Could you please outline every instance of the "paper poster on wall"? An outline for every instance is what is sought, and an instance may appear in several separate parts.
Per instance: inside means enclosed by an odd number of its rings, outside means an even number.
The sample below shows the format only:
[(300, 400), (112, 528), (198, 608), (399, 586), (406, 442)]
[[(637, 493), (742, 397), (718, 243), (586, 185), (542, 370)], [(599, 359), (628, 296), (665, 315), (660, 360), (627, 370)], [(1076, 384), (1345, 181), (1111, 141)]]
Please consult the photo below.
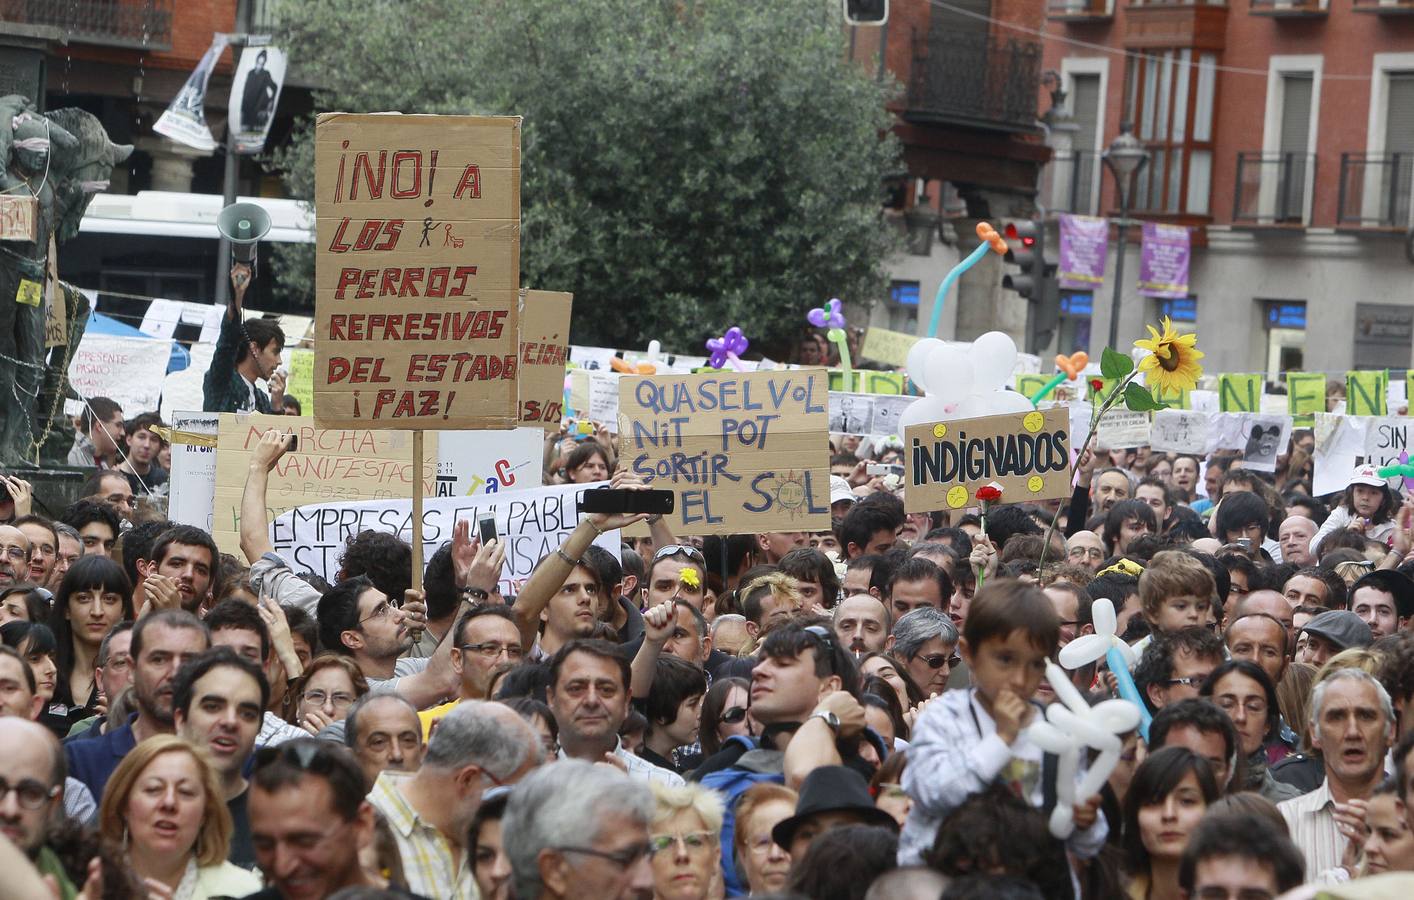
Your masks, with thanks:
[(315, 417), (322, 428), (473, 429), (514, 427), (518, 414), (520, 207), (520, 118), (504, 117), (324, 113), (316, 123)]
[(1018, 503), (1071, 496), (1071, 430), (1069, 414), (1063, 407), (1037, 411), (912, 426), (905, 430), (906, 484), (904, 498), (907, 512), (927, 512), (942, 509), (958, 509), (979, 504), (977, 491), (995, 483), (1002, 489), (998, 503)]
[[(482, 494), (471, 497), (430, 497), (424, 500), (423, 517), (424, 559), (429, 559), (445, 543), (450, 541), (455, 523), (464, 520), (472, 523), (472, 533), (482, 513), (491, 513), (507, 550), (500, 581), (500, 591), (507, 596), (518, 594), (538, 562), (558, 548), (578, 524), (577, 499), (585, 490), (608, 485), (602, 483), (574, 484)], [(368, 530), (397, 534), (405, 541), (411, 541), (411, 500), (403, 499), (309, 505), (285, 512), (272, 522), (270, 533), (275, 550), (297, 572), (310, 571), (332, 581), (337, 578), (338, 562), (346, 537)], [(621, 548), (619, 532), (612, 529), (595, 538), (594, 544), (617, 556)]]
[(653, 487), (678, 491), (676, 506), (670, 520), (674, 534), (716, 534), (829, 529), (828, 404), (824, 369), (802, 369), (780, 372), (624, 377), (620, 380), (620, 460)]

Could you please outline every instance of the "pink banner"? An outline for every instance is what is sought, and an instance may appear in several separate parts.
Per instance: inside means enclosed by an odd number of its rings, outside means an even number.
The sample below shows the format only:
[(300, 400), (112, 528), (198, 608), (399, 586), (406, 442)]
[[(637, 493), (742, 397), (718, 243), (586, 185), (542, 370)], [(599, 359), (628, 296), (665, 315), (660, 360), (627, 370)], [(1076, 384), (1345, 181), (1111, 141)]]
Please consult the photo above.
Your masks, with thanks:
[(1142, 228), (1141, 264), (1138, 287), (1140, 295), (1158, 298), (1184, 298), (1188, 296), (1190, 247), (1188, 227), (1145, 222)]

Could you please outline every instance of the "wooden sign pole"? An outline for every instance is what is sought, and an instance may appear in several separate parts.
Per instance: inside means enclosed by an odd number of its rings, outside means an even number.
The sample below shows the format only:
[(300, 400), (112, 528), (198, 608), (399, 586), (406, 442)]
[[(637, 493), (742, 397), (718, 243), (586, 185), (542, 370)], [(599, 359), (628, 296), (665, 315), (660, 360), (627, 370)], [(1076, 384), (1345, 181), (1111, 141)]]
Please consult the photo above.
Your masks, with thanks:
[(423, 579), (423, 498), (424, 432), (420, 428), (412, 433), (413, 476), (411, 545), (412, 557), (412, 588), (421, 592)]

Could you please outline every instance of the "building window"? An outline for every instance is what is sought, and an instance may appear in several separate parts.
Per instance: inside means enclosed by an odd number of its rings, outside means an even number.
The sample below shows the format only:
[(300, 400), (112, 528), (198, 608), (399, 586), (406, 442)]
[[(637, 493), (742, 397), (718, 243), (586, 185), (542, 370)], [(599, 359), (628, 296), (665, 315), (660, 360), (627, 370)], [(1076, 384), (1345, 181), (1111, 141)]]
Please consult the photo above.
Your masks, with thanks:
[(1082, 350), (1089, 351), (1092, 325), (1093, 296), (1092, 292), (1074, 292), (1062, 291), (1060, 297), (1059, 333), (1057, 346), (1059, 352), (1067, 354)]
[(1265, 324), (1267, 328), (1306, 329), (1306, 301), (1263, 300)]
[(1214, 110), (1216, 74), (1216, 55), (1183, 48), (1136, 54), (1130, 58), (1126, 76), (1126, 119), (1134, 125), (1136, 135), (1149, 149), (1150, 161), (1136, 178), (1134, 209), (1143, 212), (1208, 216), (1214, 146), (1212, 125)]
[(1157, 301), (1159, 319), (1166, 317), (1177, 323), (1197, 324), (1196, 295), (1191, 294), (1184, 298), (1165, 299)]
[(919, 296), (920, 286), (918, 282), (908, 282), (896, 281), (891, 284), (890, 293), (892, 302), (896, 304), (917, 307), (919, 302)]
[(890, 297), (887, 305), (888, 321), (887, 329), (910, 334), (917, 331), (920, 290), (920, 283), (915, 281), (892, 281), (890, 288)]

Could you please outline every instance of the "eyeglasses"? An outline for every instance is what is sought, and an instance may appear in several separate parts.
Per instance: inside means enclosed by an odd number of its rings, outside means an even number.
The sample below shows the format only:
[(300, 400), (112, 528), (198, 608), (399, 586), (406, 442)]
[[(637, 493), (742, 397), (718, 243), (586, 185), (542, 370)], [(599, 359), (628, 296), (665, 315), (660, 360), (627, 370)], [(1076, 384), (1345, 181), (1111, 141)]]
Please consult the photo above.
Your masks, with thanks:
[(488, 659), (493, 659), (504, 653), (510, 660), (520, 660), (524, 654), (523, 648), (518, 644), (504, 644), (492, 641), (475, 644), (458, 645), (458, 649), (465, 653), (474, 653)]
[(368, 616), (358, 620), (359, 625), (376, 618), (385, 618), (389, 616), (393, 610), (400, 607), (401, 603), (386, 599), (380, 602)]
[(59, 785), (48, 787), (35, 780), (26, 779), (12, 785), (0, 777), (0, 803), (12, 792), (15, 792), (20, 806), (29, 810), (38, 810), (48, 801), (57, 796), (61, 789)]
[(604, 851), (596, 848), (568, 846), (557, 846), (550, 848), (558, 852), (583, 854), (600, 858), (611, 862), (623, 869), (630, 868), (654, 851), (652, 842), (647, 842), (640, 844), (636, 844), (618, 851)]
[(24, 548), (17, 545), (4, 545), (0, 550), (4, 556), (17, 561), (27, 561), (29, 557), (29, 552)]
[(730, 707), (722, 713), (719, 719), (720, 723), (731, 724), (735, 724), (743, 721), (746, 717), (748, 711), (746, 707)]
[(712, 846), (714, 833), (705, 831), (682, 834), (661, 834), (651, 836), (649, 842), (651, 849), (650, 854), (655, 855), (681, 845), (686, 852), (693, 852)]
[(1230, 713), (1236, 710), (1240, 704), (1248, 714), (1257, 717), (1265, 717), (1268, 713), (1268, 705), (1265, 701), (1258, 698), (1249, 698), (1245, 701), (1239, 701), (1237, 697), (1227, 696), (1222, 696), (1215, 699), (1216, 704), (1225, 711)]
[(961, 661), (960, 656), (955, 654), (950, 656), (943, 654), (928, 654), (915, 657), (922, 660), (932, 669), (941, 669), (945, 664), (951, 668), (959, 665)]
[(660, 548), (654, 553), (653, 562), (679, 554), (685, 555), (689, 558), (705, 565), (705, 558), (699, 550), (689, 545), (671, 544)]
[(1163, 683), (1169, 686), (1182, 685), (1195, 688), (1199, 688), (1207, 680), (1207, 676), (1191, 676), (1187, 677), (1166, 679)]
[(1225, 887), (1216, 886), (1197, 887), (1192, 894), (1193, 900), (1271, 900), (1276, 895), (1267, 889), (1255, 887), (1244, 887), (1233, 890)]
[(813, 636), (824, 650), (828, 653), (833, 653), (834, 641), (833, 636), (827, 628), (819, 625), (811, 625), (802, 629), (804, 633)]
[(1089, 558), (1098, 560), (1103, 559), (1105, 555), (1103, 550), (1099, 548), (1093, 548), (1075, 547), (1068, 551), (1069, 558)]
[(346, 709), (354, 703), (356, 698), (348, 693), (340, 692), (331, 693), (321, 690), (309, 690), (302, 693), (302, 699), (307, 703), (317, 706), (323, 706), (330, 701), (336, 709)]

